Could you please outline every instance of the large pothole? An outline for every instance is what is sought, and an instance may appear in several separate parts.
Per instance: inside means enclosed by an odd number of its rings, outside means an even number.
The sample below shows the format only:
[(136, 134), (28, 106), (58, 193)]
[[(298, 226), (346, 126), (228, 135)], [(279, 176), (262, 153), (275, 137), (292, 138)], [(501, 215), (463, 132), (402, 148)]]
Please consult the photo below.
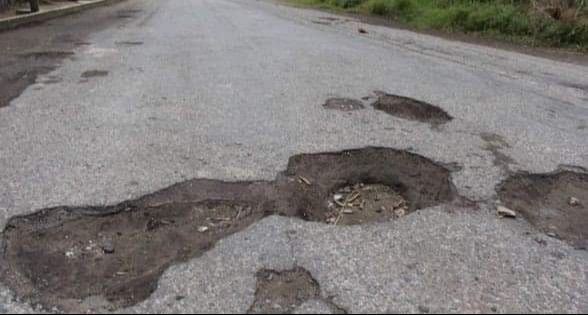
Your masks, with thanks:
[(46, 209), (31, 215), (12, 218), (3, 233), (3, 247), (2, 281), (8, 284), (19, 296), (34, 303), (68, 312), (84, 312), (92, 308), (92, 297), (101, 297), (107, 300), (111, 309), (132, 305), (145, 299), (153, 292), (161, 275), (170, 265), (200, 256), (213, 247), (220, 239), (242, 230), (267, 215), (277, 214), (330, 224), (349, 225), (390, 220), (406, 215), (413, 211), (451, 201), (456, 193), (450, 179), (450, 170), (414, 153), (384, 148), (367, 148), (336, 153), (306, 154), (291, 157), (287, 170), (272, 182), (228, 182), (198, 179), (179, 184), (142, 198), (110, 207), (60, 208)]
[(521, 174), (512, 176), (500, 185), (498, 192), (500, 200), (508, 207), (520, 213), (532, 224), (542, 231), (553, 237), (561, 238), (573, 246), (580, 249), (586, 249), (588, 245), (588, 174), (566, 171), (553, 174)]
[(378, 99), (371, 105), (376, 109), (400, 118), (438, 125), (444, 124), (454, 119), (445, 111), (438, 107), (421, 101), (406, 97), (382, 93), (378, 93)]

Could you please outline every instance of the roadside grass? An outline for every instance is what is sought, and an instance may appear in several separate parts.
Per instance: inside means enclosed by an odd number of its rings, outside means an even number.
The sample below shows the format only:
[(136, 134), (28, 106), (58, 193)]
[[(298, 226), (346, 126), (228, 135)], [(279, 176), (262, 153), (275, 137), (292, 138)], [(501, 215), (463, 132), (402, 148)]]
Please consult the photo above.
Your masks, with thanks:
[(398, 22), (420, 29), (431, 29), (469, 33), (495, 38), (499, 38), (534, 46), (543, 46), (569, 48), (584, 50), (588, 49), (588, 0), (284, 0), (293, 3), (328, 9), (336, 9), (359, 14), (367, 14), (385, 17)]

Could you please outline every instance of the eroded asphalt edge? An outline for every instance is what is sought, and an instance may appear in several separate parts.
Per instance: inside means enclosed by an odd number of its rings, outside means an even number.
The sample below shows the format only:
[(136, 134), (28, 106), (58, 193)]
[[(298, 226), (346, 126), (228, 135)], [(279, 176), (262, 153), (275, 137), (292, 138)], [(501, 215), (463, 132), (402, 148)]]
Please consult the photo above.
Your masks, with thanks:
[[(317, 274), (313, 273), (315, 276), (316, 278), (316, 275)], [(508, 235), (508, 234), (509, 233), (505, 234)], [(228, 239), (227, 242), (229, 242)], [(320, 279), (319, 282), (321, 282)], [(273, 220), (275, 219), (270, 219)], [(578, 164), (577, 162), (576, 164)], [(268, 220), (270, 220), (269, 218)], [(187, 303), (186, 301), (185, 303)], [(418, 128), (418, 127), (417, 126), (417, 128)], [(426, 154), (425, 153), (425, 155), (426, 155)], [(571, 164), (571, 163), (570, 162), (570, 164)], [(338, 252), (338, 254), (339, 254), (339, 253)]]

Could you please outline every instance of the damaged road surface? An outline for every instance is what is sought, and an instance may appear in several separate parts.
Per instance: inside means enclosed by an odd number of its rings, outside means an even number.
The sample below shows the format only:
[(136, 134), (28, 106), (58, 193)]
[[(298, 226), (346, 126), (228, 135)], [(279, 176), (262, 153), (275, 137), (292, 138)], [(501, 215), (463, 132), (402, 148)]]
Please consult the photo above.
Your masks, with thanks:
[(461, 42), (368, 23), (376, 21), (287, 6), (272, 0), (122, 0), (110, 5), (0, 33), (0, 313), (68, 312), (79, 313), (583, 313), (588, 311), (587, 207), (588, 202), (588, 108), (588, 67), (579, 53), (556, 60)]
[[(271, 214), (290, 216), (306, 220), (346, 225), (385, 221), (419, 209), (453, 201), (455, 194), (447, 169), (423, 157), (407, 152), (381, 148), (369, 148), (335, 153), (300, 155), (290, 159), (287, 171), (280, 175), (275, 182), (227, 182), (197, 179), (173, 186), (160, 192), (115, 206), (102, 208), (58, 208), (42, 210), (34, 214), (10, 220), (4, 232), (3, 278), (21, 297), (49, 308), (55, 307), (68, 312), (83, 312), (86, 305), (79, 302), (94, 296), (104, 297), (110, 304), (112, 309), (129, 306), (146, 299), (157, 287), (157, 282), (162, 273), (172, 264), (200, 256), (215, 246), (218, 241)], [(342, 209), (329, 212), (332, 195), (350, 185), (362, 187), (352, 191), (365, 205), (351, 213)], [(346, 204), (354, 202), (347, 196)], [(339, 217), (335, 223), (331, 217)]]

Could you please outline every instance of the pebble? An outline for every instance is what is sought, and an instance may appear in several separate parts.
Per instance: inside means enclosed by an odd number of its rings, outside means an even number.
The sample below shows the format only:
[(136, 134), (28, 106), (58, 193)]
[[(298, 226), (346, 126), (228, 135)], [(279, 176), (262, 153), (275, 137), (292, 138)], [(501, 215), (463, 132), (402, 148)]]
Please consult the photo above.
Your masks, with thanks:
[(581, 203), (579, 199), (574, 197), (570, 197), (569, 201), (568, 202), (570, 206), (575, 206), (573, 207), (581, 205)]
[(209, 229), (209, 228), (205, 226), (200, 226), (202, 227), (198, 227), (198, 232), (203, 233), (207, 232)]
[(112, 240), (108, 239), (105, 239), (102, 244), (102, 248), (105, 254), (110, 254), (114, 253), (115, 249)]

